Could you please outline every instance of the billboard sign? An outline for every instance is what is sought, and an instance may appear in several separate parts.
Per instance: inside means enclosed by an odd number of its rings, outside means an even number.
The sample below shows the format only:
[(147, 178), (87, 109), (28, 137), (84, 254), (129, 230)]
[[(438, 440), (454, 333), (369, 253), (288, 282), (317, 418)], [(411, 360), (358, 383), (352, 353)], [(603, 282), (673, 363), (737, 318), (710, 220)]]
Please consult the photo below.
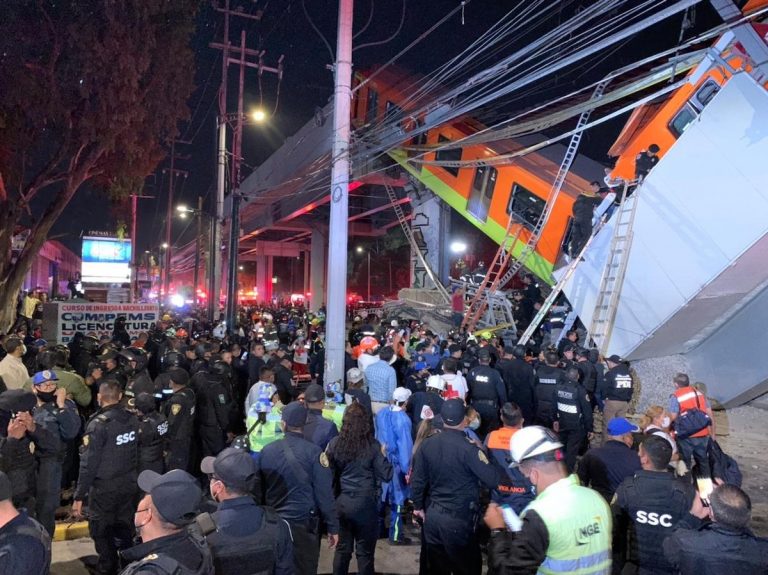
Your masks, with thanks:
[[(155, 304), (112, 304), (56, 302), (49, 307), (57, 306), (55, 334), (55, 341), (66, 344), (72, 340), (76, 332), (81, 332), (86, 335), (94, 335), (98, 338), (105, 335), (111, 336), (114, 329), (115, 320), (119, 317), (124, 317), (126, 321), (126, 328), (132, 340), (136, 339), (140, 332), (148, 332), (153, 324), (159, 320), (159, 307)], [(48, 313), (49, 306), (45, 307), (44, 316)]]
[(82, 269), (81, 273), (82, 281), (88, 283), (129, 283), (131, 276), (131, 252), (132, 246), (130, 240), (125, 239), (85, 236), (82, 242)]

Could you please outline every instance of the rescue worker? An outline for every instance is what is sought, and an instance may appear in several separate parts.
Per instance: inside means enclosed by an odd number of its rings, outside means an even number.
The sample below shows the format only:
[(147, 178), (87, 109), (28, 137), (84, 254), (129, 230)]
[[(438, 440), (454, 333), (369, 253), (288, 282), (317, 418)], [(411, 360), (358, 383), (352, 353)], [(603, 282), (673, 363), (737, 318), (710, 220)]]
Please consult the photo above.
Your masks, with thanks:
[(604, 499), (594, 491), (580, 485), (577, 476), (569, 476), (564, 464), (563, 445), (552, 431), (539, 426), (529, 426), (514, 434), (510, 444), (511, 458), (535, 487), (537, 495), (520, 516), (520, 524), (508, 530), (500, 506), (491, 503), (485, 515), (485, 522), (492, 531), (488, 549), (489, 567), (496, 575), (537, 573), (549, 575), (561, 573), (578, 573), (582, 575), (609, 575), (611, 571), (611, 543), (612, 529), (610, 509)]
[(673, 423), (682, 415), (693, 410), (703, 411), (709, 417), (709, 425), (694, 433), (690, 437), (682, 438), (678, 434), (677, 439), (680, 458), (690, 470), (692, 468), (691, 457), (695, 461), (698, 477), (708, 477), (710, 473), (707, 454), (707, 447), (709, 443), (709, 437), (716, 438), (716, 430), (714, 416), (710, 405), (705, 395), (691, 385), (687, 374), (679, 373), (672, 379), (676, 388), (670, 399), (669, 407), (670, 417)]
[(404, 409), (411, 394), (407, 388), (396, 388), (392, 394), (393, 404), (379, 411), (375, 417), (376, 438), (386, 450), (386, 455), (394, 470), (391, 480), (382, 484), (381, 503), (389, 506), (390, 514), (390, 522), (388, 535), (390, 545), (407, 545), (411, 543), (410, 539), (404, 536), (403, 531), (402, 510), (409, 496), (409, 489), (405, 478), (410, 469), (411, 455), (413, 449), (412, 430), (411, 423)]
[[(35, 374), (33, 378), (33, 392), (38, 400), (32, 414), (36, 429), (33, 431), (36, 439), (34, 453), (36, 464), (36, 502), (35, 513), (37, 519), (44, 527), (52, 538), (55, 530), (55, 513), (59, 504), (63, 470), (63, 464), (68, 442), (75, 438), (80, 430), (81, 421), (75, 403), (66, 398), (66, 389), (57, 387), (58, 376), (54, 371), (45, 370)], [(38, 433), (38, 428), (44, 429), (47, 433)]]
[(371, 417), (373, 415), (371, 397), (363, 390), (364, 380), (364, 375), (360, 369), (356, 367), (351, 367), (346, 371), (346, 376), (348, 387), (345, 392), (344, 397), (345, 404), (349, 405), (353, 403), (360, 403)]
[(595, 402), (597, 379), (597, 373), (595, 367), (589, 360), (590, 350), (585, 348), (580, 348), (574, 352), (576, 362), (575, 366), (579, 371), (579, 380), (587, 392), (590, 402), (593, 407), (597, 404)]
[[(604, 390), (601, 394), (604, 400), (603, 415), (605, 427), (609, 421), (614, 418), (626, 416), (633, 393), (633, 381), (629, 371), (628, 365), (622, 361), (620, 357), (614, 354), (606, 359), (608, 369), (605, 374), (603, 384)], [(605, 436), (606, 429), (604, 427), (603, 432)]]
[(5, 473), (0, 472), (0, 567), (3, 573), (18, 575), (48, 575), (51, 561), (51, 538), (42, 525), (28, 515), (25, 509), (17, 510), (12, 501), (13, 491), (10, 480)]
[(643, 468), (620, 484), (611, 503), (614, 524), (613, 561), (615, 572), (621, 572), (625, 565), (633, 566), (640, 575), (662, 575), (672, 572), (672, 566), (659, 551), (663, 542), (673, 531), (678, 522), (686, 517), (692, 505), (695, 493), (691, 484), (677, 479), (674, 474), (667, 472), (672, 453), (672, 447), (664, 438), (651, 435), (644, 438), (639, 447), (639, 458)]
[(186, 472), (177, 469), (161, 475), (149, 470), (142, 472), (138, 479), (138, 486), (145, 493), (135, 510), (134, 525), (142, 543), (121, 553), (123, 560), (129, 564), (120, 575), (214, 575), (213, 564), (208, 546), (202, 538), (187, 527), (195, 518), (201, 499), (201, 490), (194, 478)]
[(334, 483), (339, 487), (336, 502), (340, 523), (339, 541), (334, 556), (334, 575), (347, 575), (354, 550), (357, 560), (357, 572), (361, 575), (374, 575), (374, 557), (377, 539), (378, 507), (382, 482), (390, 481), (393, 474), (393, 467), (386, 456), (384, 447), (374, 439), (370, 413), (358, 402), (349, 406), (344, 413), (340, 434), (331, 441), (326, 451), (334, 474)]
[(635, 158), (635, 178), (641, 183), (659, 161), (659, 155), (660, 147), (654, 143), (649, 145), (647, 149), (640, 152)]
[(572, 208), (573, 223), (570, 242), (570, 256), (574, 258), (578, 257), (584, 247), (592, 234), (592, 223), (594, 211), (597, 206), (601, 201), (592, 190), (586, 190), (581, 193), (574, 202)]
[(250, 388), (245, 400), (245, 414), (249, 413), (252, 405), (258, 401), (263, 396), (262, 391), (265, 385), (276, 389), (274, 385), (274, 374), (271, 368), (267, 368), (265, 364), (261, 368), (256, 381)]
[(425, 440), (415, 454), (411, 479), (411, 497), (414, 507), (414, 515), (423, 521), (423, 535), (427, 552), (428, 573), (436, 575), (465, 574), (480, 575), (482, 568), (481, 552), (475, 533), (476, 522), (480, 511), (480, 484), (488, 489), (495, 489), (499, 483), (499, 475), (496, 467), (492, 465), (484, 452), (465, 435), (466, 412), (464, 403), (457, 398), (444, 402), (440, 412), (443, 422), (443, 431)]
[(126, 411), (121, 402), (122, 392), (117, 382), (108, 381), (100, 385), (97, 400), (100, 408), (87, 423), (82, 442), (78, 483), (73, 496), (72, 513), (75, 517), (82, 517), (82, 507), (85, 497), (89, 499), (89, 531), (98, 555), (97, 571), (108, 575), (116, 572), (118, 565), (118, 551), (130, 547), (133, 536), (133, 506), (135, 502), (138, 455), (138, 422), (135, 416)]
[(323, 408), (325, 404), (325, 393), (322, 387), (316, 384), (310, 384), (304, 392), (304, 399), (308, 412), (307, 422), (304, 427), (303, 432), (305, 438), (319, 446), (324, 451), (330, 441), (339, 434), (336, 424), (323, 416)]
[(555, 418), (556, 403), (553, 400), (553, 393), (554, 387), (562, 382), (565, 376), (564, 371), (557, 366), (559, 359), (556, 351), (547, 351), (544, 355), (544, 362), (539, 364), (535, 371), (535, 379), (536, 413), (534, 419), (534, 424), (551, 428)]
[(139, 422), (139, 462), (138, 469), (139, 473), (148, 469), (160, 474), (164, 473), (164, 456), (168, 426), (167, 418), (156, 410), (156, 398), (146, 393), (140, 393), (134, 398), (133, 403)]
[(501, 411), (501, 419), (503, 427), (490, 433), (486, 438), (484, 445), (504, 472), (500, 477), (499, 485), (492, 491), (492, 501), (500, 505), (509, 505), (516, 513), (520, 513), (535, 497), (533, 487), (517, 468), (511, 466), (512, 462), (509, 453), (510, 440), (523, 426), (524, 420), (522, 412), (516, 404), (509, 402), (503, 405)]
[(479, 414), (481, 418), (480, 427), (477, 431), (477, 435), (482, 439), (491, 431), (496, 429), (500, 426), (498, 413), (501, 406), (507, 401), (506, 392), (502, 378), (498, 371), (490, 367), (491, 355), (488, 349), (484, 347), (478, 351), (478, 356), (479, 365), (471, 369), (467, 376), (469, 389), (468, 402)]
[(339, 526), (335, 508), (332, 487), (332, 476), (327, 455), (316, 445), (304, 439), (302, 431), (307, 419), (308, 412), (305, 406), (299, 402), (293, 402), (283, 407), (281, 426), (285, 437), (267, 445), (262, 449), (259, 461), (261, 487), (265, 504), (273, 508), (290, 524), (294, 545), (294, 566), (296, 575), (314, 575), (317, 571), (320, 548), (320, 519), (324, 521), (327, 527), (330, 548), (334, 548), (338, 541)]
[(293, 548), (289, 524), (280, 517), (274, 509), (257, 505), (251, 494), (258, 479), (258, 469), (253, 459), (243, 450), (228, 447), (215, 457), (207, 457), (202, 460), (200, 469), (210, 478), (209, 490), (212, 498), (218, 505), (216, 511), (198, 518), (198, 526), (209, 524), (204, 534), (212, 556), (216, 575), (292, 575), (294, 571)]
[(175, 469), (189, 470), (191, 453), (196, 410), (196, 397), (192, 389), (187, 386), (189, 379), (187, 372), (180, 368), (174, 368), (167, 372), (172, 393), (164, 406), (164, 413), (168, 426), (165, 447), (165, 469), (169, 471)]
[(504, 346), (504, 357), (496, 363), (495, 369), (501, 374), (505, 385), (507, 400), (518, 405), (522, 412), (525, 421), (533, 422), (535, 414), (535, 376), (533, 367), (525, 361), (526, 353), (525, 347), (521, 345), (514, 346)]
[(555, 405), (553, 429), (559, 434), (564, 446), (564, 462), (569, 473), (573, 471), (579, 452), (586, 439), (592, 439), (593, 433), (593, 413), (584, 388), (578, 383), (579, 371), (574, 367), (569, 367), (565, 372), (565, 376), (561, 383), (555, 386), (553, 392), (553, 401)]

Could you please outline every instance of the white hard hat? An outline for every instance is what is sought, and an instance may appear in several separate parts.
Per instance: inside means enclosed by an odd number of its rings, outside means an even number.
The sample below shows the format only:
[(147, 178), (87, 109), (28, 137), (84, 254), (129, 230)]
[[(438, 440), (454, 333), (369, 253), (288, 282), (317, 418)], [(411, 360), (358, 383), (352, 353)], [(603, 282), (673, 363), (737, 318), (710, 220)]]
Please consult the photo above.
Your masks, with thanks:
[(398, 327), (398, 321), (395, 319), (393, 319), (390, 324), (391, 327)]
[(549, 452), (561, 449), (563, 445), (555, 433), (549, 429), (539, 426), (528, 426), (514, 433), (510, 441), (510, 453), (514, 463), (520, 464), (523, 460)]
[(393, 391), (393, 400), (399, 403), (403, 403), (407, 401), (411, 396), (411, 392), (408, 388), (398, 387)]
[(446, 383), (445, 382), (440, 375), (432, 375), (427, 379), (426, 388), (434, 388), (444, 392)]

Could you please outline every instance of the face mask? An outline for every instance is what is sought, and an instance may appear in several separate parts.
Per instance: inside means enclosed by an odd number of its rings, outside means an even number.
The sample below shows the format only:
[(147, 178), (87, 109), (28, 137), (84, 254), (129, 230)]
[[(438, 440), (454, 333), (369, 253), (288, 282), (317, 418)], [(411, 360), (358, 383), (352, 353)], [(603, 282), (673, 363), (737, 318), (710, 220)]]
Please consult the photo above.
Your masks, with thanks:
[(37, 391), (36, 396), (42, 401), (46, 403), (55, 401), (55, 392), (49, 392)]
[(480, 420), (476, 418), (469, 423), (469, 428), (473, 430), (477, 430), (479, 428), (480, 424)]
[(669, 417), (667, 416), (668, 417), (664, 417), (662, 421), (662, 427), (665, 428), (669, 428), (671, 422)]

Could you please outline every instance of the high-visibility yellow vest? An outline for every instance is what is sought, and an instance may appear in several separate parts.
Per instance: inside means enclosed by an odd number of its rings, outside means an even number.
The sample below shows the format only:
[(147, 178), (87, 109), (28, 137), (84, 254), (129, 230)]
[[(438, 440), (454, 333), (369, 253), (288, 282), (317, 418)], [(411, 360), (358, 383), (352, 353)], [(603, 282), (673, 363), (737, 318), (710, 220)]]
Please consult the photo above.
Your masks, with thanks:
[(544, 575), (611, 575), (611, 563), (612, 522), (610, 508), (601, 495), (591, 489), (581, 486), (575, 474), (556, 482), (543, 491), (522, 513), (522, 517), (531, 510), (535, 511), (545, 524), (549, 535), (549, 544), (545, 560), (539, 568), (538, 573)]

